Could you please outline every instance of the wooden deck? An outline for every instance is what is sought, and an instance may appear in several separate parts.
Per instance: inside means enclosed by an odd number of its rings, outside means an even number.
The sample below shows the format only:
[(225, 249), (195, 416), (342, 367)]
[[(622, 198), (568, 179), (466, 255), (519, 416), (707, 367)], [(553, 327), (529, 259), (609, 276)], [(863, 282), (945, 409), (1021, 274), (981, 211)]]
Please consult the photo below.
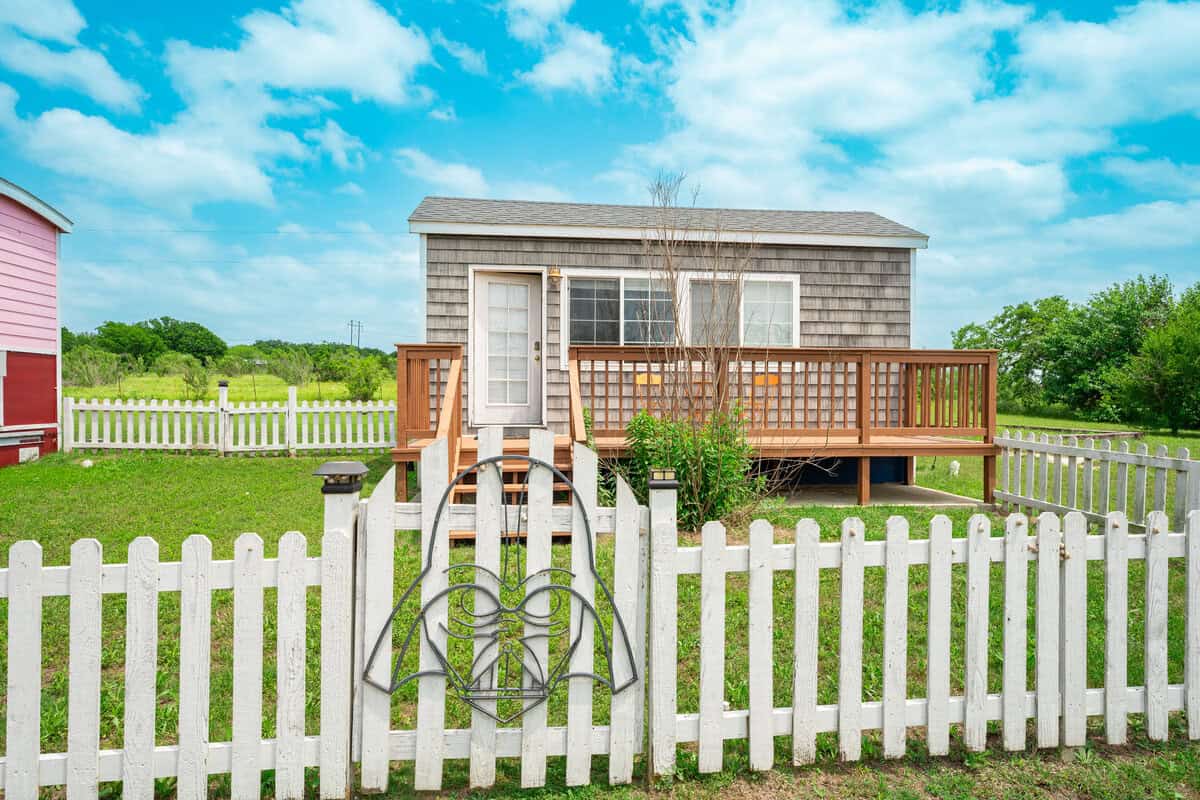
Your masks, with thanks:
[[(622, 458), (627, 448), (625, 427), (641, 409), (678, 419), (711, 414), (716, 408), (737, 408), (747, 426), (750, 446), (763, 459), (853, 458), (859, 461), (858, 497), (861, 504), (870, 502), (870, 458), (905, 458), (910, 481), (916, 456), (975, 456), (984, 458), (984, 499), (991, 503), (995, 479), (996, 351), (720, 348), (717, 352), (675, 348), (594, 346), (571, 348), (568, 369), (570, 396), (569, 433), (555, 436), (555, 466), (569, 476), (572, 444), (588, 441), (583, 409), (591, 411), (593, 439), (601, 458)], [(478, 443), (462, 424), (462, 347), (458, 345), (402, 345), (398, 347), (398, 443), (392, 458), (403, 467), (396, 491), (407, 493), (407, 467), (418, 462), (421, 449), (439, 437), (449, 441), (451, 478), (477, 461)], [(527, 438), (507, 438), (504, 452), (525, 455), (530, 451)], [(521, 462), (505, 465), (506, 483), (520, 481)]]

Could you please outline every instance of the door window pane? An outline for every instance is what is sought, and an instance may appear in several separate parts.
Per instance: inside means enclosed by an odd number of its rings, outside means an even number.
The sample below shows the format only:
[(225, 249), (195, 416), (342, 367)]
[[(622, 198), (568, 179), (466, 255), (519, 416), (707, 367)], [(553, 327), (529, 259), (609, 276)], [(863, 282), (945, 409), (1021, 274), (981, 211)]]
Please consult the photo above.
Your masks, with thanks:
[(625, 280), (624, 294), (625, 344), (669, 344), (675, 340), (675, 328), (670, 287), (667, 281), (629, 278)]
[(487, 397), (489, 403), (527, 405), (530, 349), (529, 324), (529, 288), (527, 284), (490, 280), (487, 291), (488, 304), (487, 359)]
[(743, 343), (748, 346), (792, 346), (792, 283), (779, 281), (746, 281), (743, 288), (743, 318), (744, 322)]
[(736, 287), (731, 281), (707, 281), (693, 280), (690, 286), (690, 336), (692, 345), (736, 345), (738, 337)]
[(570, 339), (571, 344), (619, 344), (619, 281), (615, 279), (582, 279), (572, 278), (569, 283)]

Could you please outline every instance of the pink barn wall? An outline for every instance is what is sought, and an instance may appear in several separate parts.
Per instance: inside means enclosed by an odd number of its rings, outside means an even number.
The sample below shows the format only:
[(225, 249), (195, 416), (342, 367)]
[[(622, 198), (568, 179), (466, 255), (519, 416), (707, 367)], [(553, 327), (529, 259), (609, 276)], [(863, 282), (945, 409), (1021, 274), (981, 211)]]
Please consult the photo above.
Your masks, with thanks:
[(58, 326), (56, 304), (57, 282), (57, 230), (51, 223), (7, 197), (0, 196), (0, 350), (56, 353), (58, 345)]

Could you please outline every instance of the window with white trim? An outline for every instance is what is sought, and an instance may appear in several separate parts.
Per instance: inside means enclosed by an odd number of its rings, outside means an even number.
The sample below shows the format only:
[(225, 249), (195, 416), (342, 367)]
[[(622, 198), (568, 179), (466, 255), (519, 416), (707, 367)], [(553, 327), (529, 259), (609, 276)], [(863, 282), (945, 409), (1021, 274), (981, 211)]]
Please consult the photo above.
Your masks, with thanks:
[(569, 344), (574, 345), (607, 344), (669, 344), (675, 341), (675, 327), (671, 288), (669, 282), (657, 279), (624, 277), (614, 278), (585, 278), (571, 277), (568, 284), (567, 293)]
[(572, 278), (569, 283), (570, 343), (576, 345), (609, 344), (614, 345), (620, 344), (620, 278), (591, 279)]
[(746, 280), (743, 286), (742, 332), (744, 346), (791, 346), (793, 341), (793, 284), (789, 281), (762, 281)]

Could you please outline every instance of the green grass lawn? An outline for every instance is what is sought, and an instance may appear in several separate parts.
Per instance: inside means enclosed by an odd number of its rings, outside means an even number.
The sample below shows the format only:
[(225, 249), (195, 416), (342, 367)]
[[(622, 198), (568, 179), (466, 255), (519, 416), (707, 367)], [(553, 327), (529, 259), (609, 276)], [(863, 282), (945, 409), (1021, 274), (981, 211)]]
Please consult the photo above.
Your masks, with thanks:
[[(105, 562), (124, 562), (128, 543), (138, 535), (153, 535), (160, 543), (162, 561), (179, 560), (183, 538), (201, 532), (212, 539), (214, 559), (229, 559), (236, 534), (252, 530), (263, 536), (267, 557), (274, 557), (282, 533), (297, 529), (309, 537), (309, 555), (317, 554), (322, 504), (318, 480), (310, 475), (323, 458), (219, 458), (208, 456), (134, 454), (93, 457), (94, 467), (81, 467), (82, 456), (58, 456), (0, 472), (0, 552), (20, 538), (41, 541), (46, 565), (68, 563), (70, 542), (89, 535), (103, 542)], [(1069, 763), (1052, 753), (966, 755), (956, 739), (951, 758), (929, 759), (920, 729), (910, 731), (910, 755), (900, 763), (882, 763), (878, 736), (864, 738), (865, 765), (838, 765), (833, 735), (820, 737), (818, 765), (794, 772), (784, 767), (766, 776), (748, 775), (745, 742), (727, 742), (725, 773), (699, 778), (692, 747), (681, 748), (681, 780), (668, 789), (672, 796), (991, 797), (1200, 797), (1200, 750), (1184, 741), (1182, 720), (1175, 717), (1169, 744), (1152, 744), (1143, 739), (1140, 719), (1131, 719), (1134, 746), (1113, 751), (1094, 743)], [(67, 598), (48, 598), (44, 607), (43, 752), (62, 752), (66, 746), (67, 658)], [(105, 595), (102, 616), (102, 747), (121, 746), (124, 639), (124, 597)], [(211, 742), (230, 738), (232, 592), (216, 591), (213, 598)], [(158, 742), (175, 741), (179, 619), (178, 594), (164, 593), (160, 601)], [(746, 575), (729, 575), (727, 587), (726, 698), (735, 709), (747, 706)], [(679, 711), (697, 711), (698, 575), (680, 578)], [(879, 699), (881, 691), (883, 573), (874, 567), (866, 575), (864, 634), (864, 698)], [(822, 571), (819, 702), (835, 702), (838, 649), (838, 573), (826, 569)], [(789, 574), (775, 574), (775, 703), (790, 706), (792, 586)], [(924, 697), (926, 570), (915, 566), (910, 573), (909, 695)], [(1089, 686), (1103, 685), (1103, 575), (1094, 563), (1089, 570)], [(777, 541), (790, 541), (795, 521), (805, 515), (818, 519), (824, 540), (836, 540), (847, 509), (796, 509), (772, 505), (764, 512), (777, 526)], [(264, 736), (274, 736), (274, 592), (267, 590), (264, 629)], [(1170, 681), (1182, 682), (1182, 564), (1171, 560)], [(308, 733), (318, 731), (318, 591), (309, 593)], [(889, 514), (908, 517), (914, 538), (924, 536), (933, 513), (927, 509), (874, 507), (861, 510), (870, 539), (882, 539)], [(1141, 562), (1131, 564), (1129, 684), (1141, 681)], [(989, 690), (999, 691), (1003, 568), (992, 569)], [(952, 687), (962, 691), (965, 572), (956, 567), (953, 592)], [(397, 587), (404, 588), (420, 567), (415, 535), (397, 536)], [(394, 727), (411, 727), (415, 713), (416, 687), (406, 687), (393, 698)], [(609, 791), (597, 788), (563, 792), (562, 759), (551, 759), (549, 796), (584, 797)], [(501, 761), (498, 793), (520, 795), (518, 762)], [(600, 537), (597, 565), (607, 581), (612, 573), (611, 537)], [(465, 761), (451, 763), (445, 783), (460, 793), (467, 782)], [(411, 765), (395, 765), (394, 796), (409, 795)], [(470, 717), (462, 703), (447, 705), (447, 725), (466, 727)], [(565, 724), (565, 697), (558, 693), (549, 704), (550, 724)], [(386, 455), (369, 461), (368, 491), (389, 467)], [(594, 697), (597, 722), (607, 722), (608, 696), (598, 687)], [(790, 741), (777, 738), (777, 764), (789, 762)], [(228, 797), (227, 776), (212, 781), (212, 796)], [(471, 547), (452, 547), (454, 563), (472, 561)], [(603, 786), (607, 776), (604, 758), (595, 758), (595, 781)], [(958, 535), (970, 511), (950, 510)], [(569, 548), (555, 545), (555, 564), (569, 564)], [(0, 600), (0, 630), (7, 630), (7, 605)], [(643, 789), (621, 789), (611, 796), (642, 796)], [(745, 541), (745, 528), (732, 528), (730, 541)], [(0, 673), (7, 675), (7, 651), (2, 648)], [(612, 613), (602, 602), (598, 608), (607, 625)], [(684, 534), (681, 544), (698, 544), (698, 536)], [(164, 780), (160, 792), (169, 797), (173, 786)], [(1092, 734), (1099, 734), (1100, 718), (1093, 718)]]
[[(187, 397), (182, 379), (179, 375), (160, 376), (152, 374), (127, 376), (119, 384), (110, 384), (91, 387), (63, 386), (65, 396), (82, 399), (152, 399), (183, 400)], [(286, 402), (288, 383), (273, 375), (263, 374), (232, 376), (213, 375), (206, 399), (217, 400), (218, 380), (229, 380), (229, 397), (231, 402)], [(313, 381), (297, 389), (298, 400), (347, 400), (348, 394), (344, 382)], [(394, 378), (388, 376), (381, 385), (379, 394), (375, 399), (396, 400), (396, 383)]]

